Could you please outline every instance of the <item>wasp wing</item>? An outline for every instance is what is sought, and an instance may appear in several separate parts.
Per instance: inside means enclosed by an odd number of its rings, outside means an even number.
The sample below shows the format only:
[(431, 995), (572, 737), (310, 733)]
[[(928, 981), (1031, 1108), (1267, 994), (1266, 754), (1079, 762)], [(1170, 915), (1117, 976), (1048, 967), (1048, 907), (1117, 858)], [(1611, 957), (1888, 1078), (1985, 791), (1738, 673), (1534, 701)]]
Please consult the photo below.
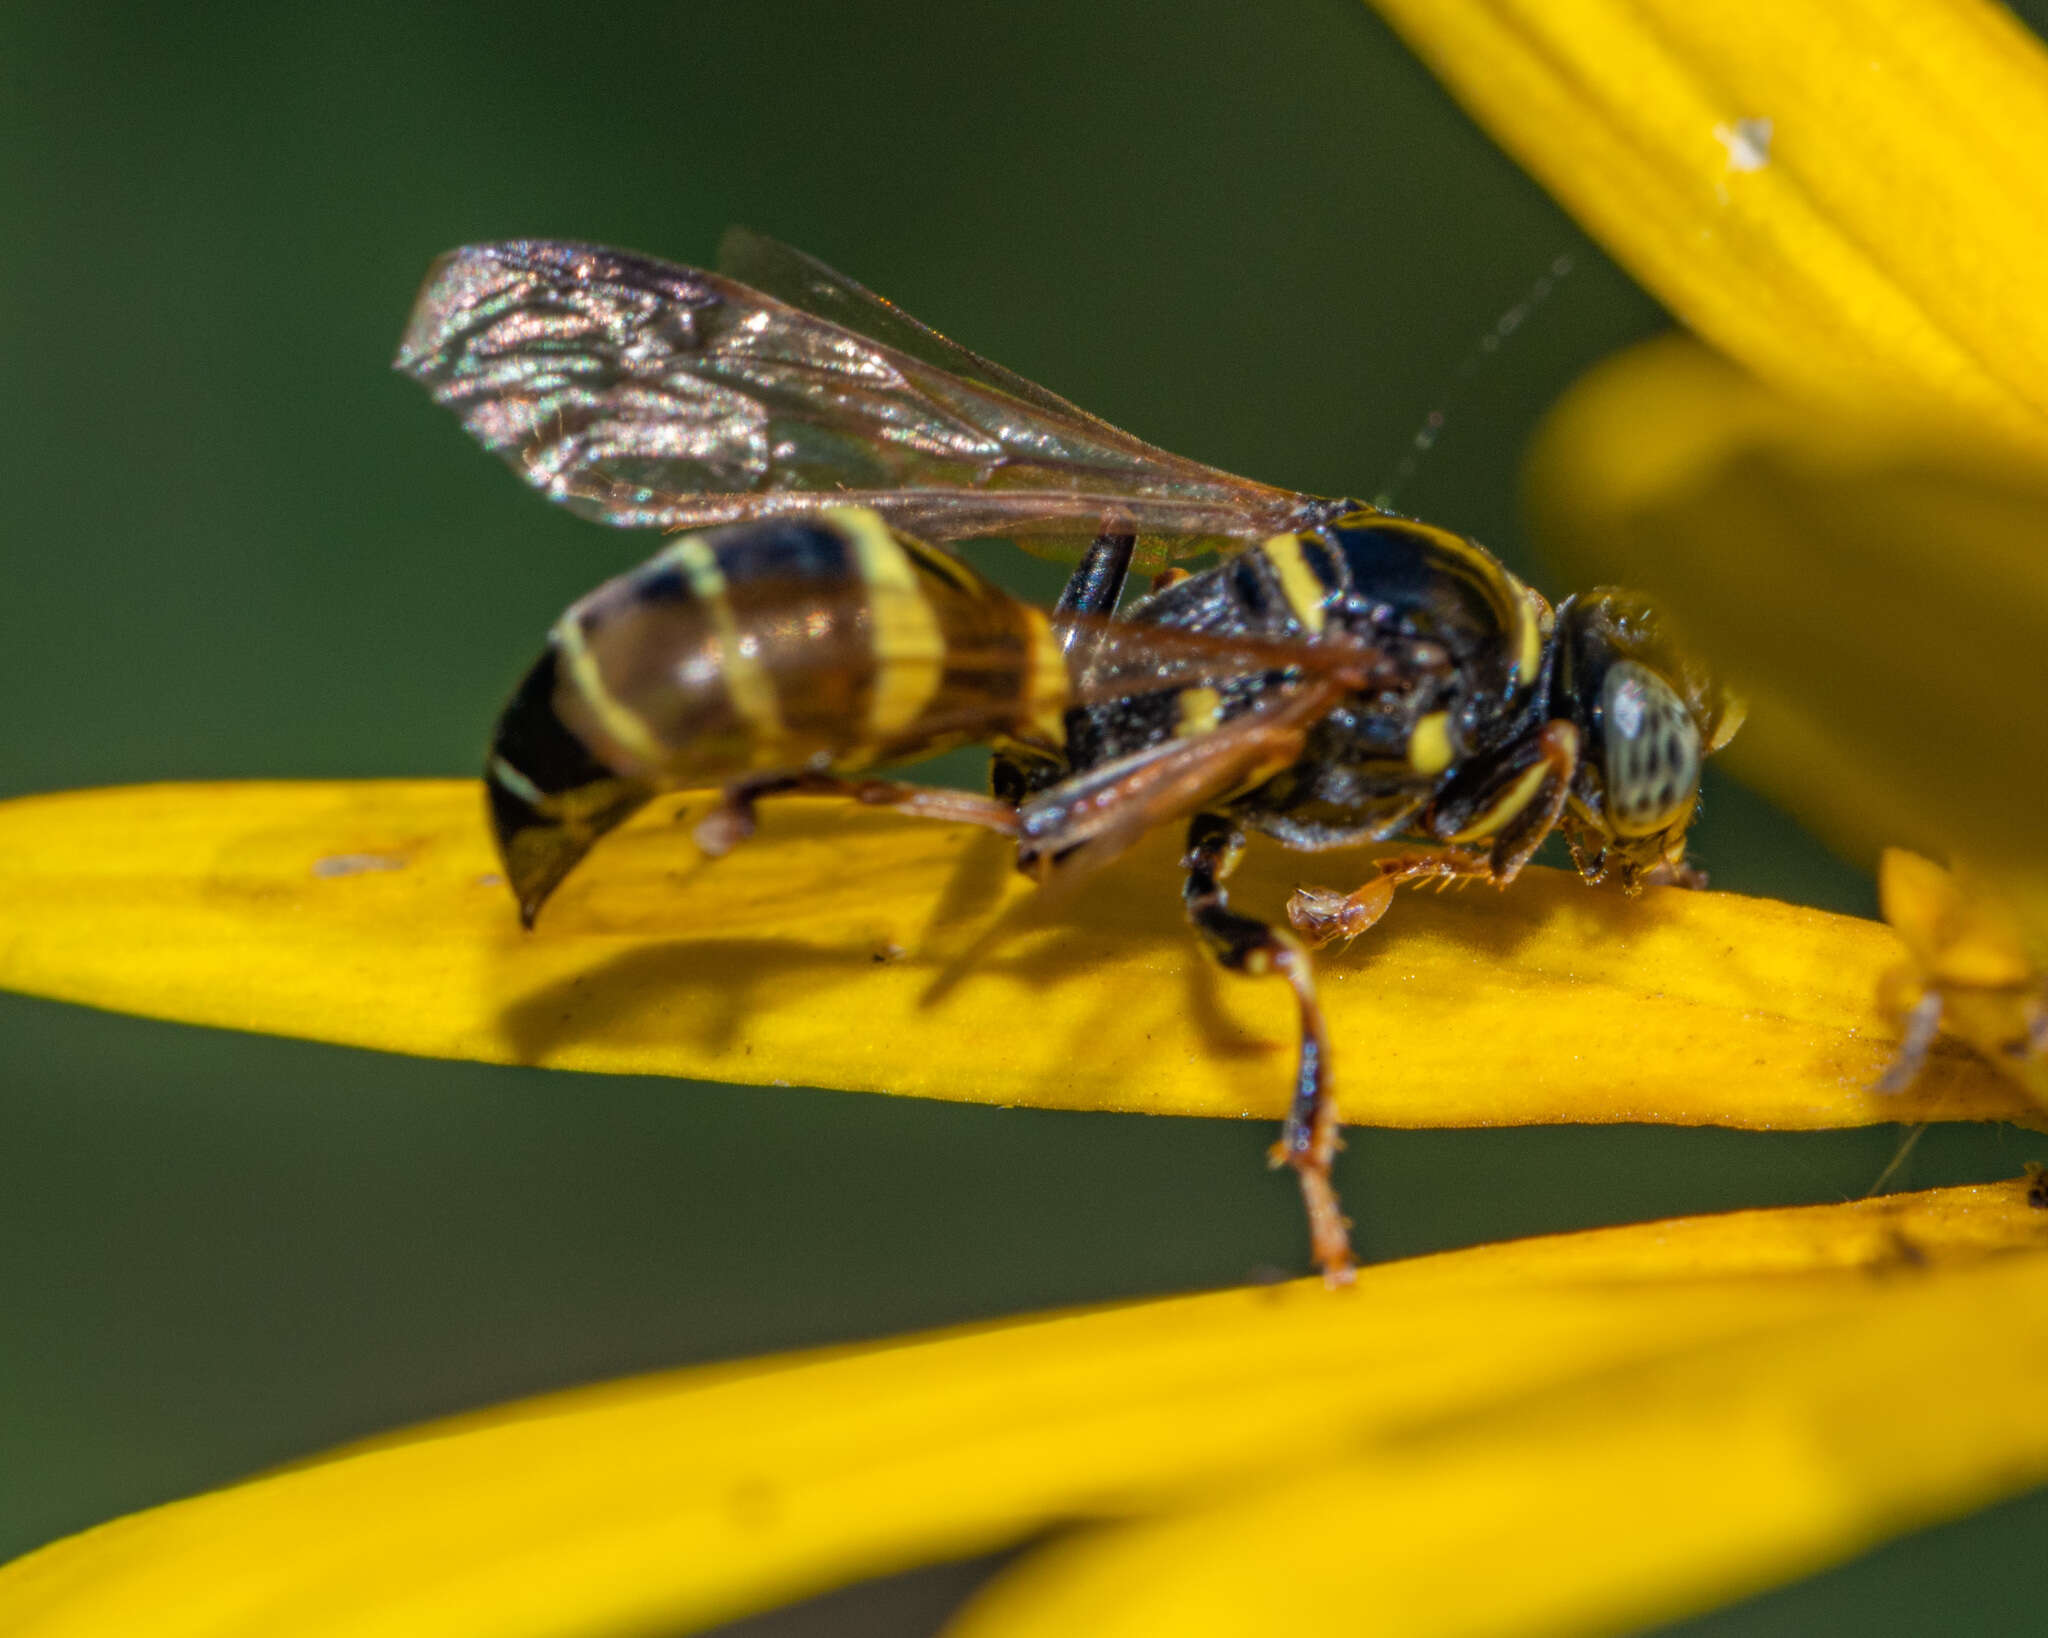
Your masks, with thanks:
[(720, 242), (717, 266), (719, 273), (810, 315), (968, 382), (1003, 392), (1048, 415), (1116, 434), (1116, 429), (1055, 393), (951, 340), (864, 286), (799, 249), (741, 226), (729, 229)]
[[(1320, 515), (1318, 502), (1170, 455), (1090, 416), (940, 338), (857, 286), (787, 252), (776, 280), (807, 279), (805, 300), (825, 312), (888, 330), (901, 347), (723, 276), (600, 247), (540, 239), (460, 248), (432, 268), (395, 361), (536, 488), (591, 519), (626, 527), (688, 528), (864, 504), (909, 532), (940, 541), (991, 535), (1071, 539), (1110, 530), (1176, 538), (1181, 551), (1260, 538)], [(766, 241), (740, 240), (759, 261)]]

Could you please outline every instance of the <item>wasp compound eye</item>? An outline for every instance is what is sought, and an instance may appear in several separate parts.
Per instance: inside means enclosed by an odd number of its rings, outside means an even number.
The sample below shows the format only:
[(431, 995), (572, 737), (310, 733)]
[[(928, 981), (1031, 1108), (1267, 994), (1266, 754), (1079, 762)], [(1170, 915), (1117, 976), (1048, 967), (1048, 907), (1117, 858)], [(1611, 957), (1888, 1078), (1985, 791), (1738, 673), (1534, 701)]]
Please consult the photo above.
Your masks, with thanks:
[(1601, 707), (1606, 814), (1613, 831), (1620, 836), (1655, 834), (1684, 819), (1696, 800), (1702, 759), (1701, 737), (1693, 718), (1673, 689), (1659, 675), (1633, 660), (1616, 660), (1608, 669), (1602, 684)]

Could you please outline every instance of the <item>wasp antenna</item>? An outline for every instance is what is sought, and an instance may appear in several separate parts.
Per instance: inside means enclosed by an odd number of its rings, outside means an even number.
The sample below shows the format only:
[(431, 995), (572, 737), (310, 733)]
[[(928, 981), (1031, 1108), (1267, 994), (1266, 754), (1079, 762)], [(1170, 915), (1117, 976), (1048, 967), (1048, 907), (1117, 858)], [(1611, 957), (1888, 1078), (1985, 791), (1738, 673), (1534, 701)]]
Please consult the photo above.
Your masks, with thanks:
[(1440, 405), (1427, 411), (1396, 466), (1370, 502), (1378, 510), (1392, 511), (1399, 493), (1417, 473), (1456, 409), (1464, 400), (1471, 385), (1502, 346), (1542, 306), (1576, 267), (1573, 252), (1562, 249), (1551, 258), (1543, 272), (1527, 287), (1519, 299), (1499, 315), (1491, 326), (1475, 338), (1458, 364)]

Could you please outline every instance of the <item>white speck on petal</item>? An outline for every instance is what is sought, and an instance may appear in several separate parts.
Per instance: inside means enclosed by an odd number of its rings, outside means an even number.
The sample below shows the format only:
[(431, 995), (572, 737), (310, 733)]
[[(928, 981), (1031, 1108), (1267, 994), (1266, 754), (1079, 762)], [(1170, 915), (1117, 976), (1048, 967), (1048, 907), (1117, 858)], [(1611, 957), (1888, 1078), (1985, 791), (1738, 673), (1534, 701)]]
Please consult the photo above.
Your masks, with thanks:
[(365, 853), (326, 856), (315, 861), (311, 873), (318, 878), (333, 878), (368, 873), (403, 870), (408, 862), (402, 857)]
[(1773, 134), (1773, 120), (1766, 118), (1742, 118), (1731, 125), (1716, 125), (1713, 135), (1727, 150), (1727, 168), (1732, 173), (1750, 173), (1762, 170), (1768, 165)]

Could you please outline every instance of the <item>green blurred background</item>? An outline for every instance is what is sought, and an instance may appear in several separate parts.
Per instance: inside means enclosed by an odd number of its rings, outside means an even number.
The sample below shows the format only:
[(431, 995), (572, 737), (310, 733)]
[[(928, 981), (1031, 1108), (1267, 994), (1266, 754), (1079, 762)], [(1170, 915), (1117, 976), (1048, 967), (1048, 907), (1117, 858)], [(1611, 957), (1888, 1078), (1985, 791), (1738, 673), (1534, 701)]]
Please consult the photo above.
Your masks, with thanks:
[[(1587, 364), (1665, 321), (1459, 113), (1360, 4), (1057, 0), (1025, 9), (750, 0), (735, 6), (416, 5), (6, 8), (0, 15), (0, 370), (8, 524), (0, 794), (160, 779), (466, 774), (500, 699), (563, 604), (652, 545), (556, 514), (527, 493), (386, 363), (428, 260), (457, 242), (520, 234), (573, 235), (702, 262), (734, 221), (800, 244), (973, 346), (1165, 446), (1290, 487), (1370, 495), (1398, 465), (1423, 414), (1448, 406), (1449, 427), (1400, 496), (1403, 508), (1481, 537), (1530, 574), (1513, 511), (1518, 452), (1541, 409)], [(0, 995), (0, 1554), (380, 1427), (615, 1373), (1102, 1298), (1228, 1283), (1305, 1261), (1295, 1192), (1261, 1166), (1264, 1126), (980, 1109), (796, 1089), (734, 1088), (441, 1064), (181, 1028)], [(1343, 1162), (1344, 1192), (1374, 1257), (1675, 1212), (1860, 1195), (1895, 1153), (1897, 1130), (1791, 1137), (1636, 1129), (1358, 1135)], [(2048, 1590), (2048, 1502), (2037, 1496), (1685, 1630), (2032, 1631)], [(1870, 885), (1744, 792), (1716, 781), (1696, 849), (1719, 885), (1869, 913)], [(920, 1632), (976, 1572), (971, 1566), (847, 1593), (747, 1631)], [(2005, 1130), (1932, 1130), (1899, 1183), (2011, 1176), (2042, 1142)], [(1484, 370), (1465, 380), (1478, 341), (1562, 252), (1578, 270)], [(1000, 545), (981, 561), (1041, 590), (1058, 577)]]

